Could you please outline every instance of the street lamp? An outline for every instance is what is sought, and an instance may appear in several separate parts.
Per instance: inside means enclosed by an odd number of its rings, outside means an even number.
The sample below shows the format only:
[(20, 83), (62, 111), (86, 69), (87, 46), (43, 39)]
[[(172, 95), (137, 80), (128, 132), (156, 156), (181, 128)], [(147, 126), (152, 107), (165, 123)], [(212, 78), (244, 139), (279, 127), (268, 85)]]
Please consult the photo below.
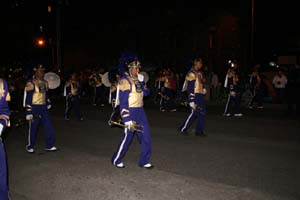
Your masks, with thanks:
[(36, 41), (36, 46), (40, 48), (41, 48), (46, 46), (46, 42), (44, 38), (37, 38)]

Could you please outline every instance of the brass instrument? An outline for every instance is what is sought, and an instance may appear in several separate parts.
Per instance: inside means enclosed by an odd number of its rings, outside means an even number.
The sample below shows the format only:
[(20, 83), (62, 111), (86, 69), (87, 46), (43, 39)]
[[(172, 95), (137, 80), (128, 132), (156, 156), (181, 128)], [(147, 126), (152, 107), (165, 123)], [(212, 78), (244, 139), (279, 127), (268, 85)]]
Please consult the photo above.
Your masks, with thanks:
[[(144, 132), (143, 130), (143, 126), (138, 124), (134, 121), (133, 120), (133, 125), (131, 126), (129, 130), (132, 131), (134, 131), (142, 133)], [(111, 121), (111, 124), (126, 128), (128, 128), (128, 126), (124, 124), (120, 123), (122, 122)]]

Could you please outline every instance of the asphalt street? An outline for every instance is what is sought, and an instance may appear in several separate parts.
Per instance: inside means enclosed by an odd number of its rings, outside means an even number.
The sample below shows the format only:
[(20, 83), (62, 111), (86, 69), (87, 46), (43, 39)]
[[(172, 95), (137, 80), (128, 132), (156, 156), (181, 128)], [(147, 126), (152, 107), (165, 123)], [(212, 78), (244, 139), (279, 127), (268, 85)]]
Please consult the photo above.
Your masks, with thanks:
[[(90, 105), (86, 103), (81, 105), (84, 121), (77, 121), (73, 113), (69, 122), (63, 119), (64, 105), (62, 100), (54, 103), (50, 112), (55, 132), (57, 152), (44, 152), (45, 145), (43, 127), (39, 129), (36, 146), (36, 153), (30, 154), (25, 151), (25, 147), (27, 140), (28, 128), (26, 124), (18, 127), (14, 125), (6, 131), (5, 144), (8, 162), (10, 195), (12, 200), (151, 200), (261, 200), (295, 200), (300, 199), (300, 128), (299, 119), (286, 117), (285, 112), (285, 106), (267, 104), (264, 110), (251, 110), (243, 109), (244, 117), (222, 117), (223, 105), (208, 105), (205, 131), (209, 137), (195, 137), (194, 132), (194, 125), (190, 128), (188, 136), (179, 135), (177, 129), (188, 115), (188, 110), (181, 106), (177, 112), (160, 112), (157, 105), (151, 104), (146, 102), (145, 107), (151, 130), (153, 154), (151, 162), (156, 166), (151, 170), (143, 169), (138, 166), (140, 147), (136, 136), (123, 161), (127, 167), (123, 169), (118, 169), (111, 164), (111, 157), (116, 149), (122, 134), (122, 129), (117, 127), (113, 128), (108, 127), (107, 121), (111, 113), (111, 108), (109, 104), (103, 108)], [(23, 116), (23, 112), (12, 115), (12, 123)]]

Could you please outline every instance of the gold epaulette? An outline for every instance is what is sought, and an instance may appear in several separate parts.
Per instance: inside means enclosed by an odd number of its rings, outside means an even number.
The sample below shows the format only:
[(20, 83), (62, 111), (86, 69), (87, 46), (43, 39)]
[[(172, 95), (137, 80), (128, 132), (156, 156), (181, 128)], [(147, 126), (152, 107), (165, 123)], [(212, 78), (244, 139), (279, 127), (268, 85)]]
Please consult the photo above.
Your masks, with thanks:
[(119, 83), (119, 87), (120, 91), (123, 91), (130, 90), (130, 82), (129, 84), (128, 80), (124, 79), (121, 79)]
[(186, 76), (186, 80), (189, 81), (191, 81), (196, 80), (196, 76), (194, 72), (189, 72)]
[(25, 88), (26, 91), (30, 91), (34, 90), (34, 86), (32, 82), (27, 82)]

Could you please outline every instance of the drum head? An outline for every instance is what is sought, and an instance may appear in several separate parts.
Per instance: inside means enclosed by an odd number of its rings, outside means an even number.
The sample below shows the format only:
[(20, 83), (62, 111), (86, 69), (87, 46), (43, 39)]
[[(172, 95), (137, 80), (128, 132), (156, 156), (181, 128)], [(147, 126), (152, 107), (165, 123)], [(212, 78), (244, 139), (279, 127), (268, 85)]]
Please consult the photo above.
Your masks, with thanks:
[(61, 82), (60, 79), (59, 75), (55, 74), (57, 73), (51, 72), (47, 72), (46, 74), (45, 72), (44, 78), (48, 83), (49, 90), (50, 89), (55, 89), (59, 87)]
[(148, 72), (143, 72), (145, 71), (141, 72), (140, 72), (144, 77), (144, 82), (147, 83), (149, 79), (149, 77), (147, 73)]
[(111, 82), (109, 80), (109, 72), (107, 72), (103, 74), (102, 78), (102, 82), (106, 87), (110, 87), (111, 86)]

